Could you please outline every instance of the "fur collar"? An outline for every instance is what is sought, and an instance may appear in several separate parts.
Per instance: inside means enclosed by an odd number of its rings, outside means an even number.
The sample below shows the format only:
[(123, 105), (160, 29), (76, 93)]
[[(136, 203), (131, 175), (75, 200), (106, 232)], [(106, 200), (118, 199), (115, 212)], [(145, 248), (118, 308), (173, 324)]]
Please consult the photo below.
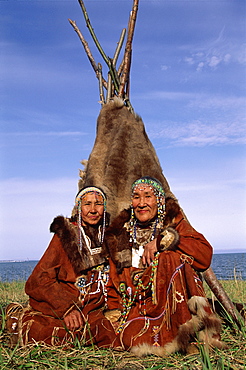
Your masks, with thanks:
[[(59, 238), (62, 244), (62, 246), (68, 257), (71, 263), (76, 274), (79, 275), (96, 266), (105, 263), (107, 260), (107, 254), (106, 250), (105, 243), (103, 243), (102, 248), (102, 253), (92, 255), (84, 243), (81, 251), (79, 246), (78, 229), (77, 224), (71, 222), (71, 219), (65, 218), (62, 216), (57, 216), (53, 221), (50, 227), (50, 231), (56, 234)], [(98, 232), (98, 229), (91, 226), (84, 228), (86, 235), (90, 238), (91, 242), (91, 248), (98, 247), (98, 240), (97, 236)]]

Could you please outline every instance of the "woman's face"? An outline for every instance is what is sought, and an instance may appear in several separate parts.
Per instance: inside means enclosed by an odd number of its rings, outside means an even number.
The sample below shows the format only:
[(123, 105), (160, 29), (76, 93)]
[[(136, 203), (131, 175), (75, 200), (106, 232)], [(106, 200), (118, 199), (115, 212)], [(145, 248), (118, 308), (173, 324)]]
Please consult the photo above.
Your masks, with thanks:
[(132, 197), (132, 204), (135, 216), (141, 223), (146, 223), (156, 217), (158, 208), (157, 205), (157, 201), (156, 196), (152, 187), (147, 185), (141, 184), (142, 185), (137, 185), (134, 190)]
[(86, 224), (95, 225), (100, 221), (103, 215), (104, 209), (104, 204), (103, 197), (99, 194), (95, 192), (88, 192), (90, 193), (86, 193), (81, 202), (81, 208), (82, 224)]

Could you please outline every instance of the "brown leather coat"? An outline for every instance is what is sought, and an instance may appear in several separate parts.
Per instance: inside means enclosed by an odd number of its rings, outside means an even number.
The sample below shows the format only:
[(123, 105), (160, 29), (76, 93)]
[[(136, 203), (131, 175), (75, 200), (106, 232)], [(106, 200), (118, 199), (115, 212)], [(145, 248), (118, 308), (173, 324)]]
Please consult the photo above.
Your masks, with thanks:
[[(209, 344), (221, 346), (219, 339), (220, 327), (220, 321), (214, 316), (206, 298), (201, 279), (196, 271), (203, 271), (209, 267), (212, 255), (212, 248), (203, 235), (199, 233), (186, 221), (177, 205), (171, 198), (167, 205), (167, 214), (164, 229), (170, 228), (179, 235), (175, 243), (163, 250), (159, 247), (159, 251), (152, 265), (146, 268), (136, 268), (131, 266), (131, 258), (132, 248), (129, 242), (129, 235), (124, 225), (129, 219), (129, 212), (123, 212), (113, 223), (108, 231), (107, 236), (111, 257), (110, 270), (110, 280), (108, 286), (108, 305), (111, 310), (118, 310), (122, 313), (118, 321), (114, 324), (117, 329), (121, 344), (126, 349), (130, 349), (138, 355), (152, 353), (164, 355), (177, 351), (187, 352), (191, 342), (195, 340), (196, 332), (199, 332), (200, 340), (206, 337)], [(161, 243), (161, 233), (158, 237), (158, 243)]]
[[(107, 263), (107, 252), (103, 243), (101, 253), (91, 254), (84, 245), (81, 251), (78, 241), (77, 226), (61, 216), (58, 216), (51, 225), (51, 231), (56, 232), (47, 249), (30, 276), (26, 283), (25, 290), (29, 297), (29, 306), (25, 310), (21, 318), (19, 325), (20, 338), (23, 345), (35, 341), (53, 345), (72, 344), (75, 338), (82, 340), (84, 344), (94, 344), (100, 347), (110, 347), (117, 346), (118, 339), (110, 322), (102, 313), (106, 306), (105, 293), (105, 276), (103, 272)], [(81, 312), (85, 325), (74, 331), (68, 331), (63, 320), (64, 316), (72, 309), (77, 309)], [(92, 227), (84, 230), (91, 239), (91, 249), (98, 247), (97, 238), (97, 230)], [(75, 286), (79, 279), (82, 278), (82, 288)]]

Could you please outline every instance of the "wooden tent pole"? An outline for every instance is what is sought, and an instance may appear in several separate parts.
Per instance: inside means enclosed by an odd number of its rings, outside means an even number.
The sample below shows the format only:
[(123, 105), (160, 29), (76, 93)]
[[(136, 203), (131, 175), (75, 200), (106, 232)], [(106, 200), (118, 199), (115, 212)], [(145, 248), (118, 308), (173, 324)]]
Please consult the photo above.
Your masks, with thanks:
[(125, 50), (124, 59), (124, 63), (121, 82), (119, 90), (119, 97), (124, 97), (124, 90), (125, 86), (129, 79), (131, 63), (132, 48), (132, 44), (135, 26), (136, 22), (138, 7), (139, 0), (134, 0), (133, 6), (129, 21), (128, 28), (128, 33)]
[(101, 105), (104, 105), (105, 104), (105, 100), (103, 87), (102, 74), (102, 67), (100, 63), (98, 63), (99, 80), (99, 85), (100, 101)]
[(120, 40), (119, 40), (117, 48), (116, 48), (114, 56), (112, 61), (114, 68), (116, 65), (116, 64), (120, 51), (121, 51), (124, 40), (125, 39), (126, 29), (124, 28), (121, 33)]
[[(68, 19), (70, 23), (79, 37), (90, 62), (96, 74), (97, 78), (99, 78), (99, 74), (98, 67), (92, 54), (88, 44), (83, 35), (77, 26), (75, 21), (73, 21), (70, 19)], [(107, 83), (103, 78), (102, 81), (103, 85), (107, 90)]]
[[(122, 32), (113, 59), (110, 59), (105, 53), (99, 42), (92, 26), (84, 4), (83, 0), (78, 0), (81, 8), (88, 28), (93, 40), (101, 55), (108, 67), (111, 77), (110, 81), (111, 85), (111, 90), (114, 96), (115, 95), (123, 98), (125, 104), (132, 113), (135, 113), (128, 97), (129, 89), (129, 79), (131, 62), (132, 44), (133, 37), (137, 14), (139, 0), (133, 0), (133, 6), (128, 25), (128, 34), (124, 57), (120, 68), (121, 74), (117, 73), (115, 65), (123, 44), (126, 31), (124, 28)], [(101, 86), (108, 90), (108, 84), (102, 76), (102, 69), (99, 73), (98, 67), (93, 57), (88, 44), (76, 24), (76, 22), (69, 19), (70, 23), (78, 35), (84, 47), (86, 53), (99, 81), (100, 99), (101, 100), (102, 93)], [(111, 93), (107, 93), (106, 101), (111, 98)], [(119, 92), (121, 88), (121, 92)]]
[(86, 23), (87, 26), (94, 41), (105, 62), (108, 64), (108, 58), (101, 46), (97, 38), (93, 28), (92, 29), (91, 23), (86, 10), (83, 0), (78, 0), (82, 10)]
[(215, 296), (225, 309), (227, 312), (232, 318), (239, 328), (241, 327), (240, 321), (239, 320), (239, 316), (237, 315), (237, 311), (234, 305), (221, 284), (218, 280), (211, 267), (210, 267), (202, 274), (204, 278), (204, 279)]

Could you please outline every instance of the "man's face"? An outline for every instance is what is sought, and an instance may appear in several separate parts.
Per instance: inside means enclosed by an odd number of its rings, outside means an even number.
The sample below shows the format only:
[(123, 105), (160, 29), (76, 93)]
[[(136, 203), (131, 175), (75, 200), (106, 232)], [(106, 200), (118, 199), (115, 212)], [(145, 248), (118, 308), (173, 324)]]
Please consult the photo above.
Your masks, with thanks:
[(152, 187), (152, 186), (141, 184), (135, 187), (132, 197), (132, 204), (135, 215), (138, 220), (142, 223), (146, 223), (156, 217), (157, 213), (157, 201), (156, 196)]
[(103, 215), (104, 210), (104, 206), (103, 197), (99, 194), (95, 192), (88, 192), (90, 193), (86, 193), (81, 202), (81, 206), (82, 224), (86, 224), (95, 225), (100, 221)]

